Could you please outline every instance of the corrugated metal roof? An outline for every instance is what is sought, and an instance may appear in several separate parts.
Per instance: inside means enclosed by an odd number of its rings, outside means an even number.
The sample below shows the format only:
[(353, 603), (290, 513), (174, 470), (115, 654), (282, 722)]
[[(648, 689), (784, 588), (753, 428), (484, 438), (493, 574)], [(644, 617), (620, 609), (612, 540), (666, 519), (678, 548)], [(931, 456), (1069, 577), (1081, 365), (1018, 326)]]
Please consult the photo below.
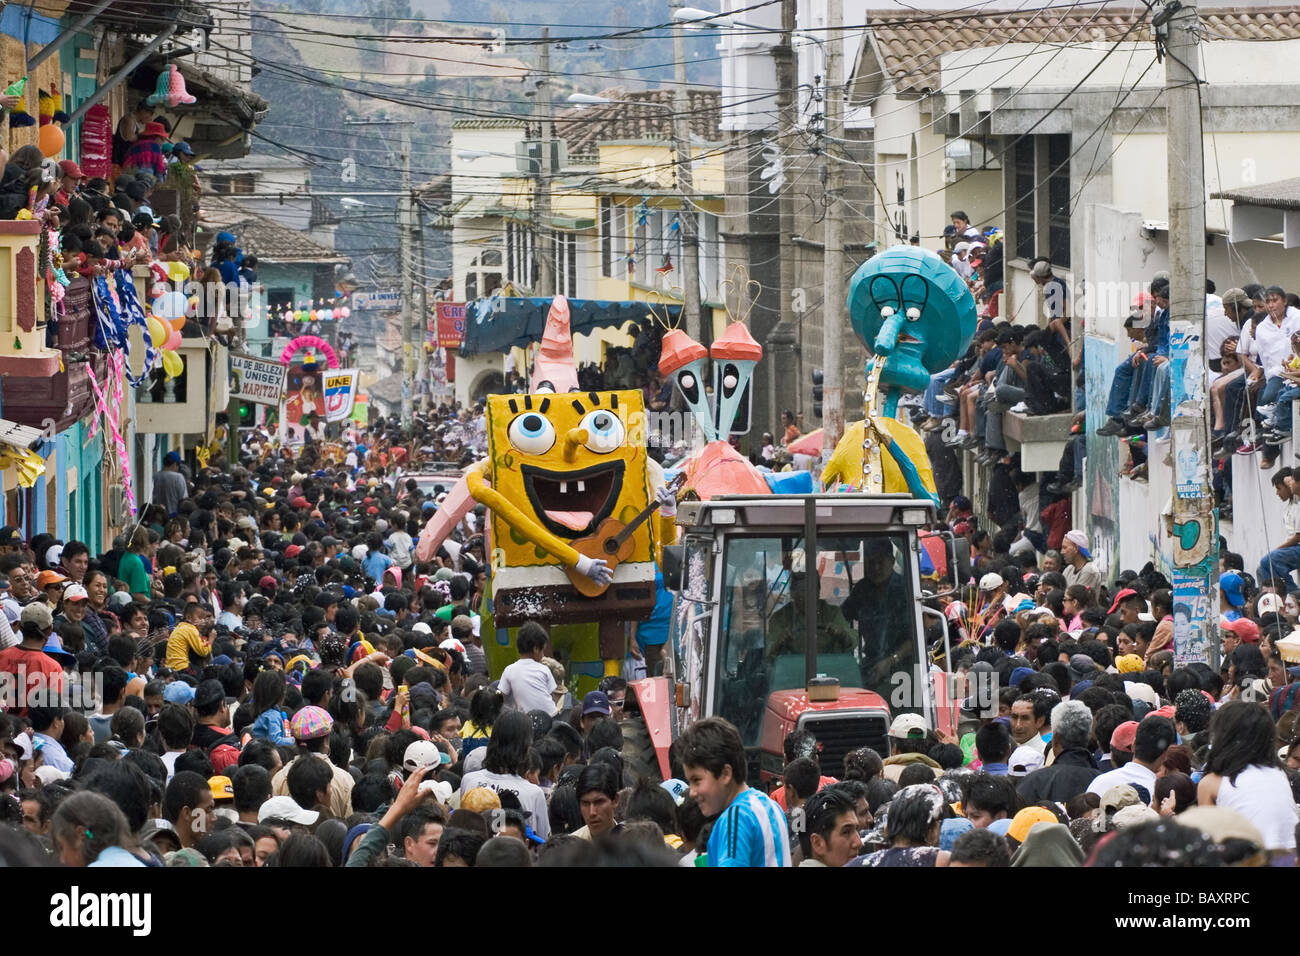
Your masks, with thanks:
[(1293, 177), (1271, 183), (1254, 186), (1239, 187), (1212, 193), (1210, 198), (1229, 200), (1240, 204), (1287, 210), (1300, 210), (1300, 177)]

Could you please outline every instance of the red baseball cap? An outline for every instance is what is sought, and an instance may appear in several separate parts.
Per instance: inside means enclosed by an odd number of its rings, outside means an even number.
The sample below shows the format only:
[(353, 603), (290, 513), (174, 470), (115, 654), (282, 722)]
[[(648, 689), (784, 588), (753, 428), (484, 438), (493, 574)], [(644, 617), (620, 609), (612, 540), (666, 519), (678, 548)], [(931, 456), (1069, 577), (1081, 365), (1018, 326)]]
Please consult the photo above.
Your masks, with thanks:
[(269, 574), (263, 576), (259, 581), (259, 588), (264, 589), (276, 590), (278, 587), (278, 582), (276, 578)]
[(63, 160), (58, 163), (59, 168), (63, 177), (70, 177), (80, 179), (85, 178), (84, 173), (76, 162), (72, 160)]
[(379, 513), (379, 509), (375, 506), (371, 505), (367, 510), (368, 515), (376, 515)]
[(1129, 588), (1121, 590), (1115, 597), (1114, 600), (1107, 613), (1111, 614), (1115, 613), (1121, 603), (1129, 597), (1136, 595), (1136, 590)]
[(1136, 733), (1139, 725), (1137, 721), (1127, 721), (1119, 725), (1113, 732), (1109, 748), (1123, 752), (1130, 753), (1134, 751)]
[(1248, 618), (1243, 617), (1223, 625), (1225, 628), (1232, 631), (1243, 643), (1258, 644), (1260, 640), (1260, 632), (1257, 624)]
[(295, 509), (311, 509), (311, 504), (305, 497), (299, 496), (295, 498), (290, 502), (290, 506)]
[(285, 557), (291, 559), (296, 558), (302, 551), (302, 547), (298, 545), (289, 545), (285, 550)]

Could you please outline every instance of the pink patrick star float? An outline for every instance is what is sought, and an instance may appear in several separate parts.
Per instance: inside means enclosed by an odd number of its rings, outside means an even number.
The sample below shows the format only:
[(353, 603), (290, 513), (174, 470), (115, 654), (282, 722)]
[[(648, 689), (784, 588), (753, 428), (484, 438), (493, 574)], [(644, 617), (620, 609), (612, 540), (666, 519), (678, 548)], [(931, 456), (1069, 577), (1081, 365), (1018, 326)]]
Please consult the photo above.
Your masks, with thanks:
[[(762, 348), (742, 322), (734, 322), (707, 350), (679, 329), (671, 329), (663, 336), (659, 369), (661, 374), (672, 379), (693, 415), (706, 440), (704, 448), (683, 462), (681, 468), (686, 477), (683, 492), (694, 492), (702, 501), (723, 494), (769, 494), (770, 488), (762, 473), (729, 444), (728, 439), (743, 401), (749, 400), (747, 390), (755, 366), (762, 355)], [(713, 358), (715, 408), (710, 405), (709, 396), (704, 387), (705, 359)]]

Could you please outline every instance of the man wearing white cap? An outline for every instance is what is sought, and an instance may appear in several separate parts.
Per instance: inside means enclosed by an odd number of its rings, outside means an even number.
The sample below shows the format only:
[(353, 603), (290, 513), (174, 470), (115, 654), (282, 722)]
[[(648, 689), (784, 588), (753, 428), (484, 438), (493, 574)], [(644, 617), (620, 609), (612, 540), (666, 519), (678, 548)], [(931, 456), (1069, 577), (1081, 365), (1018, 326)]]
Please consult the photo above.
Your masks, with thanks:
[(1078, 584), (1093, 590), (1097, 589), (1102, 582), (1102, 574), (1092, 559), (1087, 535), (1082, 530), (1074, 529), (1067, 532), (1062, 542), (1061, 551), (1065, 564), (1063, 572), (1067, 586)]
[(966, 241), (958, 241), (954, 247), (950, 262), (951, 266), (963, 280), (968, 280), (972, 272), (972, 268), (968, 255), (971, 244)]

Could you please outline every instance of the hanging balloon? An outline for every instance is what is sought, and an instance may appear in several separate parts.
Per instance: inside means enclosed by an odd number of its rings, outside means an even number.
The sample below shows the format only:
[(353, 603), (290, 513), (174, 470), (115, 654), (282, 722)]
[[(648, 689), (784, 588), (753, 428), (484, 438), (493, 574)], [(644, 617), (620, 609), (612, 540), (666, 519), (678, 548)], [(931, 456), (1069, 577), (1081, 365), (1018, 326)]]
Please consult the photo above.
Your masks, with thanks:
[(281, 319), (287, 322), (292, 321), (293, 317), (293, 312), (289, 310), (285, 310), (281, 315)]
[(344, 306), (339, 310), (339, 314), (344, 318), (348, 318), (350, 315), (350, 307)]
[(170, 330), (161, 319), (155, 316), (150, 316), (147, 321), (147, 326), (149, 333), (151, 342), (155, 348), (161, 348), (168, 339), (170, 334)]
[(310, 321), (317, 321), (319, 317), (319, 313), (314, 309), (309, 312), (309, 317)]
[(48, 158), (53, 158), (62, 152), (65, 144), (65, 135), (62, 129), (54, 123), (50, 123), (41, 127), (38, 136), (38, 146), (42, 154)]
[(168, 318), (168, 323), (172, 329), (178, 332), (184, 327), (186, 320), (186, 316), (183, 315)]
[(173, 329), (164, 345), (164, 350), (169, 351), (174, 351), (180, 347), (182, 340), (180, 331)]
[(162, 363), (167, 379), (177, 378), (184, 370), (184, 362), (176, 351), (164, 351), (162, 354)]
[(333, 310), (328, 308), (320, 311), (320, 319), (327, 321), (333, 320), (334, 316)]
[(182, 292), (166, 292), (152, 303), (152, 308), (155, 315), (167, 320), (173, 320), (179, 317), (183, 320), (188, 306), (188, 301)]

